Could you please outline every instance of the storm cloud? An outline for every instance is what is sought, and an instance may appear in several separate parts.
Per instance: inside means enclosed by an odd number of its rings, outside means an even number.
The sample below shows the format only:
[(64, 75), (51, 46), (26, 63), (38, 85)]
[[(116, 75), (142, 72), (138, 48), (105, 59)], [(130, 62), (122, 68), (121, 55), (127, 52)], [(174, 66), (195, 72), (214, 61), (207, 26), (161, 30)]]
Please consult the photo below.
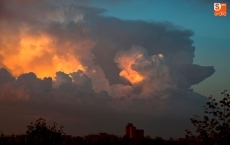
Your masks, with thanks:
[[(2, 0), (0, 12), (0, 27), (1, 31), (0, 40), (0, 100), (2, 113), (0, 122), (2, 130), (9, 133), (15, 132), (19, 133), (23, 132), (22, 126), (40, 116), (59, 122), (66, 126), (67, 132), (76, 135), (82, 135), (93, 132), (105, 131), (123, 135), (123, 126), (128, 122), (132, 122), (146, 129), (147, 134), (165, 136), (173, 135), (178, 136), (185, 132), (179, 132), (188, 126), (190, 116), (200, 112), (207, 98), (191, 90), (191, 85), (198, 84), (213, 74), (216, 70), (211, 66), (201, 66), (193, 63), (195, 47), (191, 38), (194, 32), (168, 22), (154, 22), (123, 20), (113, 17), (107, 17), (100, 15), (107, 10), (86, 6), (78, 5), (76, 1), (73, 5), (70, 0), (66, 3), (50, 1)], [(9, 119), (17, 120), (18, 129), (7, 123)], [(172, 132), (165, 134), (165, 127), (172, 128)]]

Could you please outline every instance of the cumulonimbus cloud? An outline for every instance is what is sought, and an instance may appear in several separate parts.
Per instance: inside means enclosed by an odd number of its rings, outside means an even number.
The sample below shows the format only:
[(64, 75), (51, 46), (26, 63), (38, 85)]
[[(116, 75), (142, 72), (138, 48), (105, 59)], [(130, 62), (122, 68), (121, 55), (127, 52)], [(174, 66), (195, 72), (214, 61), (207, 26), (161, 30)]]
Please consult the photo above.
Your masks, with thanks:
[[(77, 1), (73, 4), (69, 1), (65, 3), (42, 0), (43, 1), (9, 0), (2, 0), (0, 6), (0, 27), (1, 31), (0, 40), (0, 98), (1, 104), (9, 104), (9, 106), (3, 105), (3, 109), (17, 113), (17, 119), (23, 116), (28, 119), (39, 115), (48, 117), (52, 116), (66, 123), (71, 121), (87, 125), (84, 121), (90, 123), (89, 119), (94, 121), (100, 125), (100, 118), (105, 118), (103, 113), (108, 115), (110, 119), (102, 121), (105, 125), (109, 126), (111, 119), (119, 119), (118, 124), (114, 127), (116, 134), (118, 125), (131, 121), (138, 123), (142, 121), (149, 123), (145, 118), (149, 118), (149, 120), (165, 120), (165, 123), (172, 121), (173, 116), (182, 116), (181, 121), (190, 115), (199, 112), (199, 108), (206, 100), (206, 98), (192, 91), (191, 86), (199, 83), (213, 74), (215, 70), (212, 66), (201, 66), (193, 64), (194, 53), (195, 49), (193, 42), (190, 37), (194, 34), (192, 31), (181, 28), (170, 23), (123, 20), (117, 18), (100, 16), (106, 10), (90, 7), (77, 5)], [(12, 118), (9, 114), (3, 113), (2, 118)], [(63, 117), (70, 118), (65, 120), (60, 119)], [(157, 125), (153, 125), (155, 129), (157, 131)], [(6, 119), (1, 124), (6, 124)], [(42, 103), (44, 107), (39, 107)], [(14, 102), (15, 106), (11, 107)], [(127, 115), (130, 115), (131, 120)]]

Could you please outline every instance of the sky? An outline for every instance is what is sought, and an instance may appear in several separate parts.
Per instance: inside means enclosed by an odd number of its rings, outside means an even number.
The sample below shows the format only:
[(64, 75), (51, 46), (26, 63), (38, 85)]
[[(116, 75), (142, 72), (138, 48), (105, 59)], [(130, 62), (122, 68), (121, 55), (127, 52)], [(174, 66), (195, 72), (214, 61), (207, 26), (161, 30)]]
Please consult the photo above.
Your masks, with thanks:
[[(230, 21), (228, 13), (226, 17), (217, 17), (213, 15), (213, 3), (219, 1), (197, 0), (192, 1), (178, 0), (173, 1), (167, 0), (162, 1), (158, 0), (70, 0), (0, 0), (0, 112), (0, 131), (7, 134), (17, 133), (25, 133), (27, 124), (41, 117), (45, 118), (49, 123), (54, 121), (64, 126), (64, 130), (67, 134), (76, 135), (85, 135), (93, 133), (104, 132), (120, 135), (124, 135), (124, 126), (130, 121), (138, 128), (145, 129), (145, 135), (167, 137), (183, 137), (186, 129), (193, 129), (189, 119), (196, 114), (202, 114), (204, 104), (207, 100), (207, 96), (212, 95), (217, 99), (221, 98), (220, 93), (225, 89), (229, 89), (230, 83), (229, 75), (230, 49)], [(226, 0), (227, 6), (230, 5), (230, 1)]]

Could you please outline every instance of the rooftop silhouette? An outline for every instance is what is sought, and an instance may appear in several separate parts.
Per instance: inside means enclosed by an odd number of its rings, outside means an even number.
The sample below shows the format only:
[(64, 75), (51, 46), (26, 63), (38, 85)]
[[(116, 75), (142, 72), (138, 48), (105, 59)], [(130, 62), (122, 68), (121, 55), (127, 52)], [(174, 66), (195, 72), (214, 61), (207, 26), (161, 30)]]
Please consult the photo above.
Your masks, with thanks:
[(125, 136), (129, 137), (131, 139), (140, 139), (144, 138), (144, 130), (138, 129), (136, 129), (135, 125), (134, 127), (132, 123), (128, 123), (125, 127)]

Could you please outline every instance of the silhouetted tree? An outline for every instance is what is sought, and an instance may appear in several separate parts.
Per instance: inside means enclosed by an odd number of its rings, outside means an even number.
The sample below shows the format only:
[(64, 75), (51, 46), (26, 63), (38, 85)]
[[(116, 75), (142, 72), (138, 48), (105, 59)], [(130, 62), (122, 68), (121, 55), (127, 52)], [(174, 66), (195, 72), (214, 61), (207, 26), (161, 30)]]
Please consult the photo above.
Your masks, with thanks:
[(222, 100), (218, 102), (211, 96), (210, 95), (209, 100), (204, 107), (204, 114), (203, 118), (197, 115), (190, 119), (192, 123), (196, 128), (196, 133), (197, 131), (198, 135), (194, 135), (191, 131), (187, 130), (186, 131), (186, 137), (194, 144), (206, 144), (210, 145), (215, 144), (221, 145), (224, 144), (230, 144), (230, 99), (229, 95), (225, 89), (221, 94), (224, 96)]
[(52, 127), (47, 127), (45, 120), (46, 119), (39, 118), (35, 123), (31, 122), (32, 123), (28, 126), (27, 127), (28, 129), (26, 133), (27, 134), (26, 143), (28, 145), (61, 145), (62, 143), (62, 135), (64, 135), (63, 128), (63, 126), (60, 126), (60, 129), (56, 129), (57, 123), (54, 122)]

